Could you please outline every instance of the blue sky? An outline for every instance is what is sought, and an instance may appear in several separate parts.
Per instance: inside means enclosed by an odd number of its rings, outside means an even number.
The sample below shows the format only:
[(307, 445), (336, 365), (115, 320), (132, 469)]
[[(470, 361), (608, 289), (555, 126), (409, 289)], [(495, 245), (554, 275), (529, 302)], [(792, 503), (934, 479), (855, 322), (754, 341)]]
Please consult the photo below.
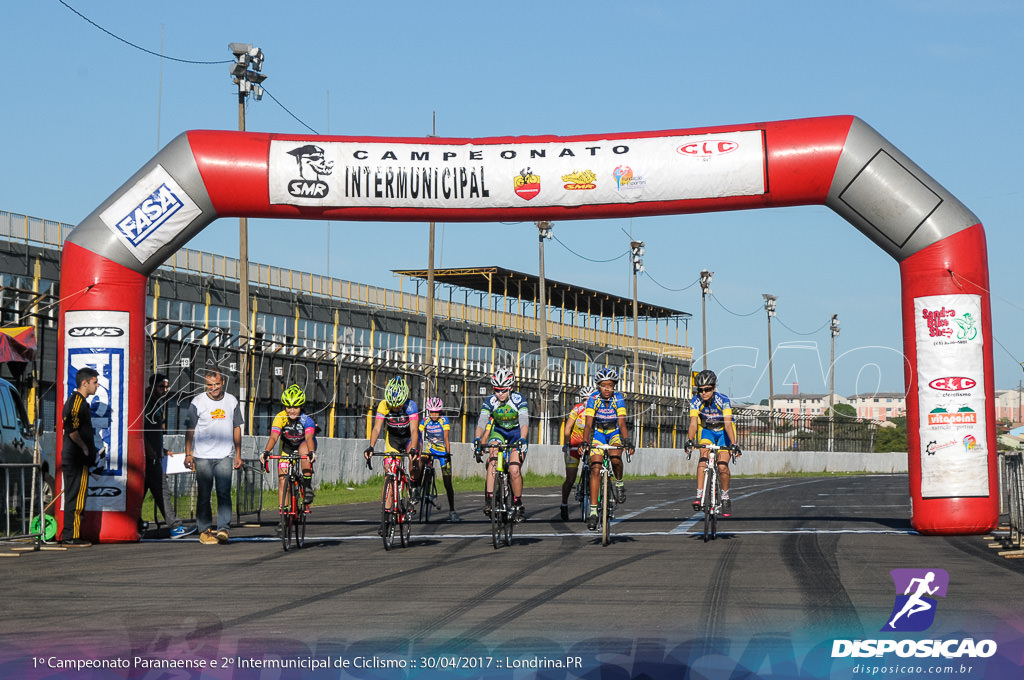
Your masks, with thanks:
[[(252, 43), (264, 49), (267, 97), (247, 105), (247, 128), (252, 131), (383, 136), (429, 135), (434, 111), (439, 136), (566, 135), (701, 127), (839, 114), (859, 115), (964, 202), (986, 225), (990, 264), (997, 389), (1012, 388), (1024, 377), (1024, 304), (1015, 279), (1024, 141), (1019, 70), (1024, 58), (1024, 6), (1015, 1), (722, 2), (669, 1), (531, 4), (463, 2), (246, 2), (243, 10), (229, 3), (65, 0), (71, 6), (114, 35), (171, 58), (211, 62), (230, 61), (229, 42)], [(689, 343), (701, 354), (699, 271), (715, 271), (707, 319), (711, 368), (721, 371), (721, 387), (738, 400), (768, 397), (766, 323), (761, 293), (780, 296), (773, 326), (775, 391), (828, 391), (829, 315), (838, 313), (843, 329), (837, 343), (837, 393), (904, 390), (898, 264), (826, 207), (805, 207), (622, 220), (559, 221), (545, 251), (547, 276), (622, 295), (631, 294), (627, 259), (597, 264), (628, 250), (627, 231), (648, 244), (639, 296), (645, 301), (691, 312)], [(226, 63), (188, 64), (146, 54), (89, 24), (57, 0), (6, 0), (0, 4), (4, 93), (0, 209), (71, 223), (82, 220), (174, 136), (188, 129), (237, 129), (237, 94)], [(249, 220), (250, 259), (397, 289), (391, 269), (426, 267), (427, 225)], [(493, 265), (537, 273), (536, 229), (529, 224), (452, 224), (438, 226), (438, 267)], [(238, 256), (238, 220), (218, 220), (190, 243), (190, 247)]]

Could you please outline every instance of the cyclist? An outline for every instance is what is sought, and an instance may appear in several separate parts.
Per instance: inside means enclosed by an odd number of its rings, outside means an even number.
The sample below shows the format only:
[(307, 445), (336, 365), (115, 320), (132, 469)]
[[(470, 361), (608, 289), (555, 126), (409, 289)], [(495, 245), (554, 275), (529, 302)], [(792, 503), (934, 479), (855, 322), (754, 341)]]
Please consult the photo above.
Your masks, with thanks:
[[(397, 375), (386, 383), (384, 397), (377, 406), (374, 425), (369, 440), (369, 445), (364, 452), (364, 457), (369, 460), (382, 431), (386, 429), (385, 444), (385, 452), (397, 454), (398, 459), (404, 454), (410, 455), (410, 461), (417, 470), (418, 460), (411, 462), (418, 457), (412, 454), (417, 450), (419, 431), (419, 419), (418, 408), (415, 402), (409, 398), (410, 392), (408, 385), (403, 377)], [(385, 501), (385, 507), (389, 511), (393, 500), (389, 497)], [(386, 522), (386, 515), (382, 514), (380, 531), (382, 532)], [(385, 470), (390, 466), (391, 456), (385, 458)]]
[[(519, 393), (511, 390), (515, 378), (510, 368), (499, 368), (490, 378), (494, 393), (484, 401), (476, 429), (474, 443), (475, 455), (479, 463), (482, 450), (481, 438), (489, 426), (491, 430), (487, 436), (488, 445), (503, 443), (511, 447), (508, 451), (509, 459), (509, 475), (515, 511), (514, 521), (519, 522), (525, 520), (525, 510), (522, 504), (523, 481), (520, 466), (525, 460), (528, 447), (529, 414), (526, 399)], [(489, 516), (498, 451), (492, 447), (488, 461), (484, 513)]]
[(565, 462), (565, 480), (562, 486), (562, 500), (560, 508), (560, 516), (563, 521), (569, 521), (568, 504), (568, 498), (577, 477), (581, 456), (579, 448), (582, 442), (586, 421), (584, 414), (586, 404), (590, 397), (598, 391), (593, 387), (588, 385), (580, 388), (578, 394), (581, 401), (572, 408), (565, 422), (563, 436), (566, 441), (562, 448)]
[[(636, 449), (629, 436), (626, 423), (627, 412), (623, 393), (615, 391), (619, 378), (618, 374), (613, 368), (605, 367), (598, 370), (595, 376), (597, 392), (588, 398), (584, 412), (586, 422), (582, 440), (584, 450), (590, 449), (591, 444), (602, 444), (617, 447), (606, 451), (610, 458), (615, 479), (613, 486), (613, 496), (616, 504), (625, 503), (626, 495), (623, 479), (622, 451), (627, 450), (631, 455)], [(589, 462), (591, 467), (591, 504), (587, 524), (588, 530), (596, 530), (598, 521), (598, 506), (596, 502), (599, 497), (600, 475), (605, 449), (590, 450)]]
[(450, 439), (450, 423), (446, 416), (442, 415), (443, 401), (438, 397), (428, 398), (425, 404), (426, 416), (420, 423), (419, 428), (420, 436), (423, 443), (421, 455), (420, 476), (414, 479), (414, 484), (419, 485), (422, 478), (422, 471), (431, 464), (431, 458), (437, 458), (441, 468), (442, 476), (450, 511), (449, 516), (449, 522), (458, 522), (462, 521), (455, 510), (454, 499), (454, 491), (452, 483), (452, 465)]
[[(725, 394), (716, 391), (717, 377), (712, 370), (702, 370), (695, 378), (695, 387), (697, 394), (690, 399), (690, 420), (686, 445), (687, 451), (700, 444), (709, 443), (724, 447), (731, 444), (737, 458), (741, 455), (737, 442), (736, 428), (732, 418), (731, 402)], [(729, 497), (730, 477), (729, 463), (730, 455), (727, 449), (718, 450), (716, 457), (722, 491), (722, 514), (727, 517), (731, 515), (731, 501)], [(697, 497), (691, 505), (695, 511), (700, 510), (703, 491), (704, 472), (709, 461), (707, 449), (702, 449), (697, 468)], [(699, 436), (699, 444), (695, 444), (695, 438)]]
[[(281, 443), (280, 450), (282, 454), (306, 456), (300, 460), (303, 478), (303, 499), (306, 505), (311, 505), (315, 495), (312, 486), (312, 464), (315, 460), (316, 440), (316, 426), (311, 416), (303, 412), (302, 408), (306, 401), (306, 397), (302, 389), (294, 383), (282, 393), (281, 400), (284, 409), (274, 417), (265, 450), (260, 456), (261, 462), (265, 467), (279, 439)], [(282, 516), (286, 510), (285, 497), (290, 462), (279, 458), (278, 463), (279, 489), (279, 505)], [(279, 522), (277, 530), (279, 535), (283, 528), (283, 517)]]

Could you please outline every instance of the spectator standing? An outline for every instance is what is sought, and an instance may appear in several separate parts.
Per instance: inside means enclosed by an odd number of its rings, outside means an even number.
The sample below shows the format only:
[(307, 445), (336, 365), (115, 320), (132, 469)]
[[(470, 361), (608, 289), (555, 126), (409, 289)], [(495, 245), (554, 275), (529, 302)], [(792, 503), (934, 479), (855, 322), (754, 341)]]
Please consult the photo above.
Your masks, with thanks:
[[(195, 471), (197, 488), (196, 515), (201, 544), (228, 543), (231, 512), (231, 496), (232, 470), (242, 468), (241, 445), (241, 426), (243, 422), (238, 400), (225, 392), (226, 377), (218, 371), (210, 371), (205, 378), (205, 391), (192, 399), (189, 409), (185, 439), (186, 467)], [(211, 497), (215, 485), (217, 496), (217, 529), (213, 528)]]
[(151, 375), (144, 414), (144, 435), (146, 459), (144, 495), (147, 490), (152, 494), (156, 506), (160, 511), (170, 529), (171, 539), (181, 538), (197, 531), (194, 526), (184, 526), (181, 520), (176, 514), (170, 493), (169, 479), (164, 472), (164, 458), (169, 452), (163, 447), (164, 427), (164, 411), (166, 395), (168, 390), (168, 378), (160, 373)]
[(85, 507), (90, 469), (98, 459), (98, 454), (88, 398), (96, 393), (98, 386), (98, 371), (88, 367), (81, 367), (76, 372), (76, 386), (65, 402), (62, 414), (63, 424), (63, 436), (61, 454), (61, 466), (63, 475), (64, 517), (60, 544), (70, 547), (91, 547), (91, 542), (81, 537), (81, 518)]

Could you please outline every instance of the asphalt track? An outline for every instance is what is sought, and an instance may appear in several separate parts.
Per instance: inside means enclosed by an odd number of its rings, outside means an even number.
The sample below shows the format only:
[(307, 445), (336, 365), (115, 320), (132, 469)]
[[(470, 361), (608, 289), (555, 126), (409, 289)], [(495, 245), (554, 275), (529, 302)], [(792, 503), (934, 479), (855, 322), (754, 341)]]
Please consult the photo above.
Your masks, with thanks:
[[(1015, 629), (1018, 642), (1023, 627), (1024, 561), (999, 557), (983, 536), (927, 537), (912, 532), (906, 475), (734, 479), (734, 516), (722, 522), (717, 540), (703, 542), (701, 515), (689, 509), (694, 481), (638, 480), (628, 483), (628, 497), (613, 526), (613, 543), (606, 547), (579, 521), (558, 520), (558, 489), (526, 489), (527, 522), (516, 526), (512, 547), (493, 549), (480, 493), (458, 495), (457, 506), (466, 522), (447, 524), (447, 506), (430, 524), (414, 524), (411, 547), (385, 550), (376, 532), (379, 509), (375, 503), (314, 508), (304, 549), (284, 552), (271, 524), (233, 528), (229, 545), (202, 545), (195, 539), (150, 538), (139, 543), (21, 553), (17, 559), (0, 559), (0, 575), (5, 586), (0, 627), (0, 678), (12, 677), (55, 650), (72, 658), (119, 654), (168, 659), (232, 659), (269, 653), (283, 657), (373, 658), (439, 665), (438, 658), (504, 658), (509, 651), (529, 660), (582, 656), (584, 664), (615, 663), (615, 658), (660, 658), (681, 645), (734, 661), (758, 645), (789, 650), (830, 644), (834, 638), (877, 638), (894, 605), (893, 568), (946, 569), (951, 581), (929, 635), (969, 634), (977, 639)], [(202, 677), (280, 677), (222, 670)], [(352, 672), (357, 677), (400, 677), (389, 670)], [(447, 670), (449, 677), (478, 677), (472, 670)], [(164, 677), (139, 671), (122, 677)]]

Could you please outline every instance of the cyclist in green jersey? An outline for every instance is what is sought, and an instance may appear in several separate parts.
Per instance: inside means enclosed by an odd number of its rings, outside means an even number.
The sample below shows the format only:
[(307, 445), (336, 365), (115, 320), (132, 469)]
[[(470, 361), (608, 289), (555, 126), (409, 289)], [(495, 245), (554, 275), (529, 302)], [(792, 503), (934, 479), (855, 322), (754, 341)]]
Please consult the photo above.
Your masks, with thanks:
[[(514, 376), (511, 369), (501, 367), (490, 378), (494, 392), (483, 404), (474, 439), (475, 454), (479, 463), (482, 450), (481, 438), (487, 427), (491, 426), (486, 443), (504, 443), (511, 447), (508, 451), (509, 459), (509, 476), (515, 510), (515, 522), (522, 522), (525, 518), (525, 510), (522, 503), (523, 484), (521, 466), (525, 459), (528, 447), (529, 413), (526, 399), (519, 393), (512, 390)], [(488, 461), (484, 513), (489, 515), (497, 455), (494, 448)]]

